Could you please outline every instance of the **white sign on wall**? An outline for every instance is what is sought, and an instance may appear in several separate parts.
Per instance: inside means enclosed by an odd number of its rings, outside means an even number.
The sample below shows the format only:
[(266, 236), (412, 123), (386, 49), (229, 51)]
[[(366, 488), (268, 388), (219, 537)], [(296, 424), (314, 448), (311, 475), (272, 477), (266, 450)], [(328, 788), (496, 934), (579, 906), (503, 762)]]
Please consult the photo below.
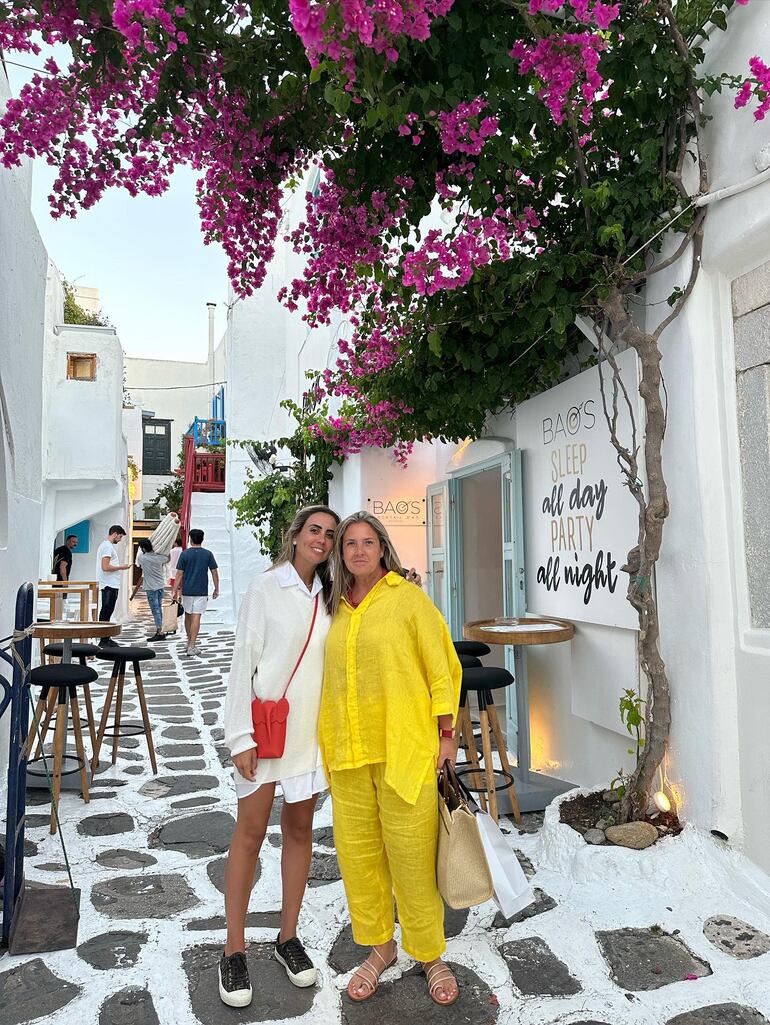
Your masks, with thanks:
[[(620, 570), (637, 538), (638, 507), (622, 479), (602, 407), (598, 368), (594, 367), (517, 407), (517, 446), (523, 450), (524, 484), (525, 560), (528, 610), (535, 613), (612, 626), (638, 628), (638, 617), (626, 599), (628, 576)], [(630, 349), (617, 359), (631, 401), (638, 395), (637, 357)], [(630, 417), (624, 404), (619, 411), (618, 431), (621, 441), (630, 443)], [(609, 369), (604, 369), (609, 402), (612, 396)]]

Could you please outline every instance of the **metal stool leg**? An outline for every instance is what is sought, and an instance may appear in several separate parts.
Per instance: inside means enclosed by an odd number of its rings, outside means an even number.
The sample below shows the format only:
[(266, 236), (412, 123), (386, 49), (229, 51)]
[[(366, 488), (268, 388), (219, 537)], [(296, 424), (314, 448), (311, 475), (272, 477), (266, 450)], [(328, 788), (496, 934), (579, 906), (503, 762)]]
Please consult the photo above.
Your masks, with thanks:
[[(462, 740), (465, 746), (467, 756), (473, 769), (472, 776), (475, 785), (480, 776), (481, 770), (473, 732), (469, 705), (467, 703), (460, 708), (458, 715)], [(487, 803), (485, 793), (481, 791), (478, 795), (480, 805), (483, 811), (487, 811)]]
[(66, 688), (60, 686), (57, 697), (57, 713), (54, 737), (54, 759), (52, 779), (52, 801), (50, 825), (50, 834), (55, 834), (57, 830), (54, 804), (58, 810), (60, 796), (62, 763), (64, 754), (67, 728), (67, 695)]
[[(495, 705), (491, 703), (488, 708), (488, 714), (503, 770), (512, 774), (505, 743)], [(521, 821), (521, 815), (515, 786), (512, 782), (507, 785), (508, 792), (512, 807), (514, 818), (517, 823)]]
[(80, 771), (81, 791), (82, 796), (85, 803), (90, 803), (90, 798), (86, 768), (86, 760), (83, 742), (78, 701), (75, 686), (70, 689), (70, 706), (73, 723), (73, 730), (75, 742), (76, 757), (80, 760), (81, 767)]
[(138, 662), (134, 662), (135, 681), (140, 704), (145, 733), (153, 774), (157, 775), (158, 770), (156, 760), (152, 735), (152, 728), (148, 713), (141, 674)]
[(119, 671), (118, 662), (114, 663), (101, 715), (92, 761), (92, 772), (95, 772), (99, 765), (99, 756), (108, 720), (110, 709)]
[(122, 706), (125, 676), (125, 663), (121, 663), (120, 668), (117, 685), (117, 693), (113, 726), (112, 749), (112, 765), (116, 764), (120, 730)]
[(489, 812), (494, 821), (498, 822), (498, 814), (494, 772), (494, 766), (492, 758), (492, 750), (489, 733), (489, 718), (487, 708), (487, 699), (492, 697), (486, 692), (479, 692), (479, 718), (482, 734), (482, 742), (484, 757), (484, 766), (489, 804)]

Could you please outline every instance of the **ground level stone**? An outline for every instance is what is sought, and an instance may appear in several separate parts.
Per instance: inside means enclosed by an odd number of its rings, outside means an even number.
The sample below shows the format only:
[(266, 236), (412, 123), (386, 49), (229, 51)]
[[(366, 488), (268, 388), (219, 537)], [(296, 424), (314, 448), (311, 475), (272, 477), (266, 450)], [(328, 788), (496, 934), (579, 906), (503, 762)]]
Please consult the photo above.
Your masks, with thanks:
[[(317, 993), (316, 987), (300, 989), (290, 983), (282, 966), (274, 960), (272, 943), (250, 943), (247, 950), (248, 965), (254, 997), (250, 1006), (240, 1009), (227, 1008), (226, 1021), (236, 1023), (252, 1023), (281, 1020), (299, 1017), (311, 1009)], [(221, 945), (210, 944), (191, 947), (183, 952), (183, 967), (187, 976), (193, 1012), (202, 1025), (221, 1025), (225, 1017), (218, 990), (218, 965), (222, 951)]]
[(200, 732), (197, 728), (188, 726), (171, 726), (161, 731), (164, 738), (175, 740), (190, 740), (200, 738)]
[(755, 1009), (735, 1003), (725, 1003), (701, 1008), (681, 1014), (669, 1020), (668, 1025), (767, 1025), (768, 1019)]
[(523, 996), (567, 996), (576, 994), (582, 990), (581, 984), (571, 974), (567, 966), (555, 955), (547, 944), (540, 937), (530, 937), (509, 942), (500, 947), (500, 952), (507, 964), (514, 984)]
[(183, 776), (158, 776), (150, 780), (140, 788), (139, 793), (143, 796), (154, 798), (176, 797), (193, 793), (197, 791), (216, 789), (219, 781), (213, 775), (197, 774), (193, 774)]
[(77, 823), (77, 830), (81, 835), (90, 836), (104, 836), (133, 831), (135, 823), (132, 817), (125, 813), (106, 813), (88, 816)]
[(128, 987), (108, 997), (101, 1007), (99, 1017), (99, 1025), (159, 1025), (159, 1021), (150, 992), (146, 989), (135, 987)]
[[(224, 894), (224, 873), (227, 859), (224, 857), (210, 862), (207, 866), (207, 873), (210, 880), (215, 887), (220, 893)], [(261, 862), (257, 860), (252, 886), (259, 880), (261, 873)]]
[(341, 876), (336, 854), (320, 853), (316, 851), (312, 856), (308, 882), (309, 887), (325, 885), (340, 880)]
[(770, 937), (742, 920), (729, 916), (713, 916), (706, 921), (703, 931), (707, 939), (717, 948), (738, 959), (749, 959), (760, 956), (770, 951)]
[(49, 1016), (72, 1001), (81, 991), (79, 987), (59, 977), (49, 970), (41, 958), (35, 958), (0, 974), (0, 1025), (20, 1025)]
[(712, 974), (711, 968), (706, 961), (696, 957), (677, 936), (667, 934), (660, 929), (624, 928), (610, 931), (598, 931), (596, 935), (601, 951), (610, 968), (612, 981), (624, 990), (637, 991), (646, 991), (684, 980), (689, 975), (704, 977)]
[(228, 850), (235, 823), (234, 818), (227, 812), (213, 811), (200, 814), (178, 818), (163, 825), (151, 834), (149, 840), (150, 847), (175, 850), (185, 854), (190, 858), (200, 858), (223, 852)]
[[(280, 910), (260, 911), (246, 913), (246, 928), (280, 929)], [(215, 916), (210, 918), (192, 920), (185, 925), (185, 929), (189, 931), (222, 931), (226, 929), (226, 920), (224, 916)]]
[(439, 1006), (430, 999), (425, 978), (420, 968), (413, 968), (400, 978), (392, 979), (390, 970), (386, 975), (387, 981), (381, 982), (375, 999), (356, 1004), (344, 993), (342, 997), (342, 1025), (391, 1025), (398, 1022), (418, 1022), (422, 1025), (493, 1025), (498, 1015), (498, 1003), (490, 988), (471, 970), (459, 964), (447, 962), (456, 976), (460, 991), (459, 1000), (449, 1009)]
[(91, 900), (95, 908), (110, 918), (119, 919), (140, 920), (144, 918), (162, 919), (197, 906), (200, 902), (183, 877), (177, 874), (160, 874), (156, 875), (124, 876), (103, 881), (93, 885)]
[(546, 912), (555, 908), (558, 904), (540, 888), (536, 887), (533, 890), (534, 899), (533, 903), (507, 919), (503, 916), (502, 912), (498, 911), (492, 923), (492, 929), (498, 929), (507, 928), (513, 924), (521, 922)]
[(131, 967), (137, 963), (142, 947), (148, 939), (148, 934), (123, 931), (113, 931), (96, 936), (76, 947), (79, 957), (95, 968), (101, 970), (113, 970)]
[(124, 870), (129, 869), (137, 869), (147, 867), (157, 863), (157, 859), (151, 855), (146, 853), (124, 849), (114, 849), (96, 854), (96, 862), (104, 867)]

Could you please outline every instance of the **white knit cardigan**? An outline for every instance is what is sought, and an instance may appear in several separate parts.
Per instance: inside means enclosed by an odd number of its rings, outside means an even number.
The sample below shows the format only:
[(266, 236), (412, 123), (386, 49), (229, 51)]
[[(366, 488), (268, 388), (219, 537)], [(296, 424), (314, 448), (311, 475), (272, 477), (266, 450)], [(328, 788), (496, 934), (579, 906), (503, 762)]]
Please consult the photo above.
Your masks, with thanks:
[[(265, 700), (279, 700), (306, 640), (311, 623), (314, 600), (291, 564), (285, 564), (257, 576), (244, 596), (240, 609), (224, 714), (225, 742), (233, 756), (254, 746), (251, 721), (251, 701), (255, 696)], [(309, 645), (287, 693), (290, 708), (283, 758), (258, 760), (256, 783), (261, 784), (313, 772), (321, 763), (317, 740), (317, 726), (323, 678), (325, 640), (331, 623), (320, 593), (317, 617)], [(311, 594), (320, 591), (320, 580), (316, 577)]]

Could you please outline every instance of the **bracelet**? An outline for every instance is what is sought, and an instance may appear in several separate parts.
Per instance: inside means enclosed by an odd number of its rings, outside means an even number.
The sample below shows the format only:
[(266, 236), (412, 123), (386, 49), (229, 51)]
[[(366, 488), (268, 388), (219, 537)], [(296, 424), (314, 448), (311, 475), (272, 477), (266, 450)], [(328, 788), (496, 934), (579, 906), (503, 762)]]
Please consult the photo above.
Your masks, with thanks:
[(455, 729), (440, 729), (439, 734), (442, 739), (454, 739), (456, 735)]

